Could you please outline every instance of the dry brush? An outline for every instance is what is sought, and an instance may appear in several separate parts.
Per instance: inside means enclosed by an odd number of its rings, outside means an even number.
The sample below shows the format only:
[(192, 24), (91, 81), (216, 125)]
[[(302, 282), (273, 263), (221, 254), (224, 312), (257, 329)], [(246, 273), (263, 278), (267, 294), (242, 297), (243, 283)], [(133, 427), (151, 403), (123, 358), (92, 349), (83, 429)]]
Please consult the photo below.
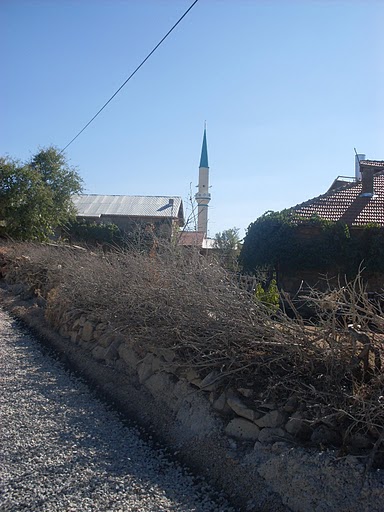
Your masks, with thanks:
[(252, 387), (257, 401), (280, 403), (293, 398), (300, 404), (309, 423), (324, 422), (338, 428), (344, 445), (349, 437), (361, 434), (369, 438), (375, 453), (381, 450), (384, 421), (384, 376), (381, 368), (384, 354), (383, 333), (384, 317), (379, 300), (371, 301), (360, 278), (323, 294), (312, 290), (304, 299), (316, 313), (310, 321), (297, 314), (288, 315), (282, 310), (273, 312), (240, 287), (238, 278), (228, 273), (212, 261), (192, 251), (184, 252), (171, 247), (164, 247), (155, 255), (120, 251), (92, 252), (72, 247), (25, 245), (9, 246), (3, 252), (3, 273), (9, 282), (24, 282), (33, 292), (46, 300), (46, 315), (53, 324), (68, 310), (84, 312), (122, 332), (131, 336), (137, 348), (144, 351), (147, 345), (170, 348), (176, 353), (179, 369), (193, 368), (203, 377), (214, 371), (222, 388), (233, 386)]

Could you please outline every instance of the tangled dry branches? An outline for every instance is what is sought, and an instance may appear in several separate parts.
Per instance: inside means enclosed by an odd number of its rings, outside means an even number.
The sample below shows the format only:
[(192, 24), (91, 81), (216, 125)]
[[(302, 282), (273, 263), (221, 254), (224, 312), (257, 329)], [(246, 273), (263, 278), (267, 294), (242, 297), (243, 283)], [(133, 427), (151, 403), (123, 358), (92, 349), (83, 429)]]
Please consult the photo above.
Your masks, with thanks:
[[(305, 405), (311, 421), (316, 422), (323, 418), (336, 418), (346, 434), (366, 432), (375, 440), (382, 439), (384, 420), (384, 377), (381, 369), (384, 353), (384, 318), (380, 300), (371, 301), (359, 276), (355, 280), (325, 294), (313, 290), (304, 299), (314, 312), (312, 320), (271, 311), (238, 286), (238, 279), (224, 271), (220, 266), (195, 252), (181, 252), (174, 248), (165, 248), (154, 256), (131, 252), (92, 253), (71, 248), (32, 246), (18, 246), (8, 273), (41, 290), (42, 295), (54, 287), (55, 293), (50, 295), (50, 308), (71, 307), (91, 314), (95, 318), (131, 335), (139, 346), (153, 345), (174, 349), (180, 368), (195, 368), (202, 377), (215, 370), (222, 386), (252, 386), (260, 400), (280, 402), (294, 396)], [(20, 254), (28, 257), (20, 260)]]

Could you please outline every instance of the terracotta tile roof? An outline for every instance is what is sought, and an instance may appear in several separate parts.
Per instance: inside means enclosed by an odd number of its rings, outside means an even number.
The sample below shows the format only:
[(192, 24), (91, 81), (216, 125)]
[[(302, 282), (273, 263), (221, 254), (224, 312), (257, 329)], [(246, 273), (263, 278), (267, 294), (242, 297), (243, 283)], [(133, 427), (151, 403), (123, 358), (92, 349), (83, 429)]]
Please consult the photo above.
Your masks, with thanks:
[(370, 165), (368, 166), (383, 168), (384, 170), (384, 162), (382, 159), (381, 161), (377, 160), (364, 160), (360, 161), (361, 166), (362, 165)]
[(357, 182), (356, 181), (356, 179), (351, 177), (338, 176), (334, 181), (328, 190), (327, 193), (331, 191), (339, 188), (346, 185)]
[(205, 237), (205, 233), (201, 232), (193, 231), (185, 231), (178, 234), (178, 244), (187, 247), (196, 247), (207, 250), (211, 250), (216, 249), (216, 243), (215, 239)]
[[(361, 182), (357, 182), (349, 184), (335, 190), (330, 190), (325, 194), (293, 207), (292, 210), (304, 218), (309, 218), (315, 215), (323, 219), (333, 221), (341, 221), (351, 226), (363, 226), (367, 224), (374, 223), (384, 227), (384, 171), (380, 171), (374, 175), (374, 197), (360, 197), (362, 186)], [(373, 165), (379, 167), (384, 165), (384, 161), (373, 161)]]
[(178, 244), (184, 246), (189, 246), (202, 247), (203, 245), (204, 236), (204, 232), (190, 231), (184, 231), (180, 233), (179, 237)]

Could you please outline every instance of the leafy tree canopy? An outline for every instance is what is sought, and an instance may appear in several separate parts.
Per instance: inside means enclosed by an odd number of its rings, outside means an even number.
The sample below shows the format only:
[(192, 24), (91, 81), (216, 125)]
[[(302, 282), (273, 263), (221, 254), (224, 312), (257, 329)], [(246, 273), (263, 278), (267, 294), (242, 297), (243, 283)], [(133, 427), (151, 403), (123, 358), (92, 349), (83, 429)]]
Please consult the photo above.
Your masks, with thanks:
[(222, 250), (230, 251), (237, 250), (239, 243), (239, 229), (235, 227), (220, 232), (215, 235), (215, 248)]
[(235, 227), (223, 231), (216, 234), (214, 240), (214, 247), (218, 250), (219, 254), (219, 258), (222, 264), (228, 269), (234, 271), (237, 269), (237, 260), (238, 258), (240, 241), (239, 236), (239, 229)]
[(49, 147), (39, 151), (30, 161), (23, 163), (8, 157), (0, 157), (0, 221), (7, 236), (23, 240), (36, 240), (43, 241), (53, 234), (55, 228), (65, 225), (76, 214), (70, 197), (74, 194), (82, 191), (82, 180), (76, 170), (69, 166), (64, 155), (55, 147)]

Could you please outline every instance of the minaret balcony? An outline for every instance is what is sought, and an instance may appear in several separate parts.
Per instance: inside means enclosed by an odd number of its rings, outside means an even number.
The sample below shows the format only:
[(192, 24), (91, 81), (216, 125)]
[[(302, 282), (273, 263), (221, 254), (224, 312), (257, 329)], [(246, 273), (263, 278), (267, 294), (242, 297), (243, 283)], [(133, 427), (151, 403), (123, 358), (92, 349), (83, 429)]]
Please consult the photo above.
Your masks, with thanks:
[(198, 202), (198, 200), (208, 200), (208, 202), (211, 198), (211, 194), (209, 193), (197, 193), (195, 194), (195, 198)]

